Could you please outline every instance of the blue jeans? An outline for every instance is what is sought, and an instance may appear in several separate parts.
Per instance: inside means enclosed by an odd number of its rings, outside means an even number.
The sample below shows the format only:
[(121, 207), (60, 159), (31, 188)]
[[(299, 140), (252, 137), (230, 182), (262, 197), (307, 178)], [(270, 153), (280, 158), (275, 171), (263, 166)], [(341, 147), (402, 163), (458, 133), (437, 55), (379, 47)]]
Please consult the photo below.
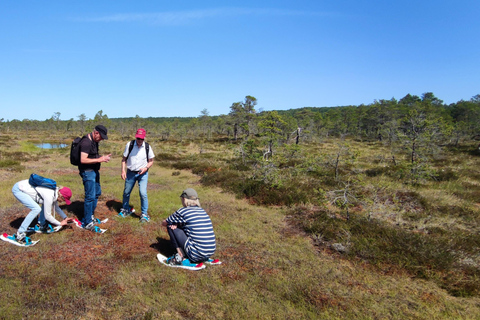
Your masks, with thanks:
[(39, 222), (43, 221), (44, 224), (45, 220), (43, 209), (43, 205), (42, 207), (38, 204), (27, 194), (19, 190), (18, 183), (12, 187), (12, 192), (16, 199), (26, 207), (32, 211), (26, 216), (17, 232), (20, 233), (25, 233), (27, 229), (35, 218), (40, 214)]
[(94, 170), (89, 171), (80, 171), (80, 176), (82, 177), (84, 188), (85, 193), (84, 206), (84, 213), (83, 217), (81, 221), (84, 226), (88, 225), (92, 220), (92, 216), (96, 208), (98, 199), (101, 195), (100, 176), (99, 172)]
[(148, 214), (148, 198), (147, 193), (148, 175), (148, 171), (141, 175), (137, 173), (127, 170), (127, 171), (123, 196), (123, 209), (130, 210), (129, 202), (130, 200), (130, 195), (133, 188), (136, 182), (138, 181), (140, 199), (141, 201), (141, 210), (142, 214)]

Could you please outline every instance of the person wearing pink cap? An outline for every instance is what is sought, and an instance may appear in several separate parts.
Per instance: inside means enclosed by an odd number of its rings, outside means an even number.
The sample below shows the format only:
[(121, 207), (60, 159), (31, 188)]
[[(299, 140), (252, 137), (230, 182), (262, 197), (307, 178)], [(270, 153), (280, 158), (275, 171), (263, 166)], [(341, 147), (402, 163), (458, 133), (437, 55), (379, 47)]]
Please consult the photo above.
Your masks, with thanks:
[[(74, 219), (72, 218), (68, 218), (58, 205), (64, 203), (70, 206), (71, 202), (72, 192), (70, 188), (62, 186), (58, 186), (55, 190), (43, 187), (34, 187), (29, 183), (29, 179), (28, 179), (17, 182), (12, 188), (12, 192), (16, 199), (26, 207), (31, 210), (22, 223), (15, 236), (16, 241), (23, 244), (31, 243), (26, 236), (26, 231), (34, 219), (38, 216), (38, 229), (43, 232), (47, 232), (49, 228), (49, 224), (56, 226), (65, 226)], [(53, 209), (62, 219), (62, 221), (58, 221), (52, 214)]]
[(140, 222), (149, 222), (150, 218), (148, 214), (148, 198), (147, 194), (148, 174), (148, 170), (153, 164), (153, 159), (155, 156), (152, 149), (149, 144), (145, 142), (146, 130), (141, 128), (137, 130), (135, 137), (136, 139), (131, 141), (126, 144), (121, 164), (122, 170), (121, 176), (125, 183), (123, 195), (122, 208), (119, 214), (120, 217), (126, 217), (132, 214), (135, 211), (130, 206), (130, 194), (136, 182), (138, 181), (140, 199), (141, 201), (141, 215)]

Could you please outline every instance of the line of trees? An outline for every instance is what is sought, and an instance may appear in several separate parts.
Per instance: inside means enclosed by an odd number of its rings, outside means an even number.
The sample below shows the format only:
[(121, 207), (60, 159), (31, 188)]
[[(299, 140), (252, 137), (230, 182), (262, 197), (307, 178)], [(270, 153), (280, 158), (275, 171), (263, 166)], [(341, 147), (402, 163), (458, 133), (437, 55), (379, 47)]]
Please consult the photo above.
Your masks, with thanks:
[(4, 133), (24, 131), (28, 136), (30, 131), (45, 130), (61, 132), (68, 138), (88, 132), (96, 123), (102, 123), (122, 137), (131, 135), (132, 131), (141, 126), (146, 127), (150, 135), (162, 140), (170, 140), (201, 139), (205, 141), (222, 138), (234, 141), (258, 138), (263, 139), (268, 152), (273, 153), (276, 145), (286, 143), (318, 142), (327, 137), (349, 137), (366, 141), (376, 140), (392, 146), (408, 146), (412, 149), (411, 156), (413, 161), (419, 156), (416, 150), (419, 144), (449, 144), (458, 145), (462, 141), (480, 137), (479, 127), (480, 117), (480, 93), (469, 100), (461, 100), (448, 106), (430, 91), (419, 96), (409, 94), (399, 100), (375, 100), (372, 104), (355, 106), (327, 107), (320, 108), (310, 107), (280, 111), (267, 111), (257, 112), (255, 108), (258, 102), (254, 96), (246, 96), (244, 101), (232, 103), (229, 114), (211, 117), (207, 109), (203, 109), (197, 118), (142, 118), (137, 116), (130, 118), (110, 118), (100, 109), (91, 120), (84, 114), (80, 114), (76, 119), (60, 120), (61, 113), (56, 111), (51, 118), (44, 121), (31, 120), (27, 119), (7, 121), (0, 120), (0, 131)]

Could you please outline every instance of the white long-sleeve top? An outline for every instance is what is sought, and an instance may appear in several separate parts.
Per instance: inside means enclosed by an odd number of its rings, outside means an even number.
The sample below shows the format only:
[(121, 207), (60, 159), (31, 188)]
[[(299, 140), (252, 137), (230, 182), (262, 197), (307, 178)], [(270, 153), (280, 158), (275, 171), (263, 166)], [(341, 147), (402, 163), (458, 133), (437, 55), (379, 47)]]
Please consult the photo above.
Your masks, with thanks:
[(61, 224), (58, 220), (56, 220), (52, 214), (53, 208), (59, 215), (62, 219), (66, 219), (67, 217), (64, 212), (60, 208), (57, 200), (58, 196), (59, 187), (55, 190), (42, 187), (35, 187), (31, 186), (28, 179), (17, 182), (18, 184), (19, 190), (30, 196), (35, 202), (43, 206), (43, 210), (46, 220), (51, 224), (57, 226)]

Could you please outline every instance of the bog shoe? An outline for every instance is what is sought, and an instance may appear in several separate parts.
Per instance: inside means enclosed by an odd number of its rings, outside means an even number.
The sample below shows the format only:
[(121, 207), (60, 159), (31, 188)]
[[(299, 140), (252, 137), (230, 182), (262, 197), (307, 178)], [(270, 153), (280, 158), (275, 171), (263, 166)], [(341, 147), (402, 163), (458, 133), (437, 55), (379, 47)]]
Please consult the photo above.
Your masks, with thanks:
[(16, 241), (19, 243), (27, 246), (31, 244), (31, 239), (28, 237), (27, 237), (25, 233), (19, 233), (17, 232), (14, 236)]
[(166, 260), (167, 264), (174, 265), (181, 265), (183, 260), (183, 259), (177, 252), (176, 254), (170, 257)]
[(223, 263), (218, 259), (209, 259), (204, 262), (211, 265), (219, 265)]
[(169, 266), (187, 269), (192, 270), (200, 270), (204, 268), (205, 268), (205, 266), (202, 262), (198, 263), (193, 263), (187, 258), (182, 258), (178, 253), (166, 259), (166, 262)]
[(148, 214), (142, 214), (141, 219), (140, 217), (140, 222), (150, 222), (150, 216), (149, 218)]
[(92, 222), (88, 224), (85, 227), (84, 225), (84, 229), (97, 233), (102, 233), (101, 229), (97, 226), (95, 226), (95, 222), (92, 221)]
[(43, 225), (38, 224), (34, 227), (35, 231), (36, 232), (49, 233), (54, 232), (54, 231), (53, 227), (49, 224)]
[(126, 209), (122, 208), (119, 213), (118, 216), (125, 218), (129, 216), (135, 212), (135, 209), (131, 208), (130, 209)]
[(178, 267), (191, 270), (200, 270), (204, 268), (205, 268), (205, 266), (202, 262), (198, 263), (192, 263), (187, 257), (186, 259), (185, 257)]

